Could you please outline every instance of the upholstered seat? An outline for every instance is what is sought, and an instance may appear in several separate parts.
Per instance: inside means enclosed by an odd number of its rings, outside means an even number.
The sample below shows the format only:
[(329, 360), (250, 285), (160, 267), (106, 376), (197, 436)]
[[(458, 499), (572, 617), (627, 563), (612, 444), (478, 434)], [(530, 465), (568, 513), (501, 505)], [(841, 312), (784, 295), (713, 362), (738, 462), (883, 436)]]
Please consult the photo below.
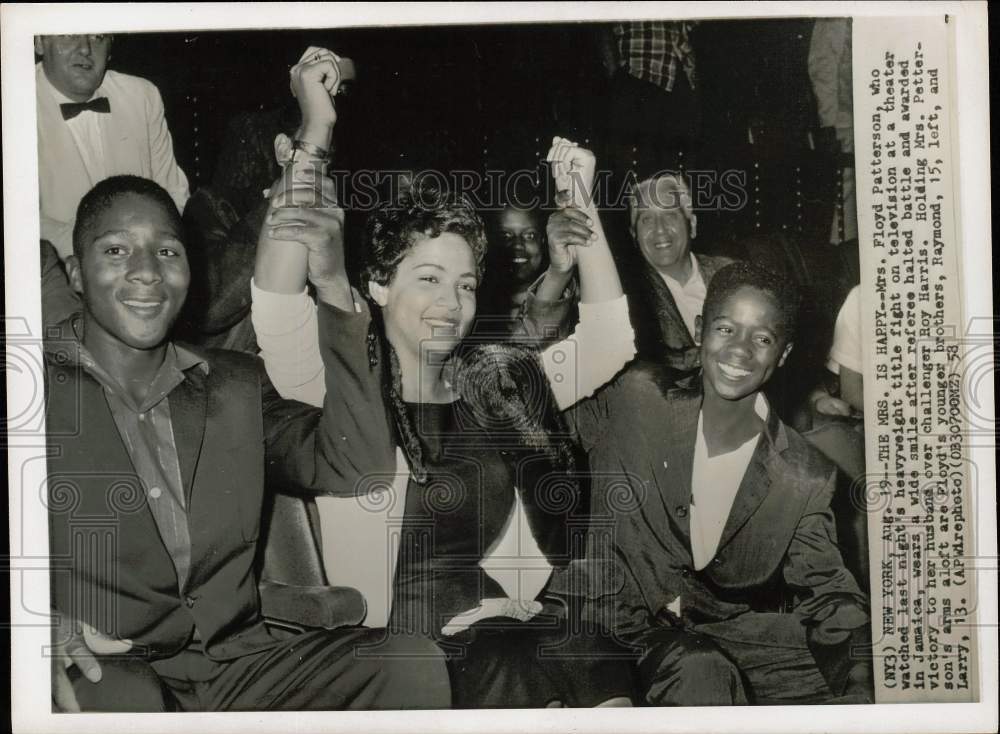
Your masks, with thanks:
[(297, 631), (307, 628), (331, 628), (360, 625), (365, 619), (367, 611), (365, 599), (357, 589), (344, 586), (329, 586), (322, 562), (319, 524), (314, 500), (283, 494), (274, 494), (264, 512), (260, 591), (262, 611), (268, 624), (273, 628)]

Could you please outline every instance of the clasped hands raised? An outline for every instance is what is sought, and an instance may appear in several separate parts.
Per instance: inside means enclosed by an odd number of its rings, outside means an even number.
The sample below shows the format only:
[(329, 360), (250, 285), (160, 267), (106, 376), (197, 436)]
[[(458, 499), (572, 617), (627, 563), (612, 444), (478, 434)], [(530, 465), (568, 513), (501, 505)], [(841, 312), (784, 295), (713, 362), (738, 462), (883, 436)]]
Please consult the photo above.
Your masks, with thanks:
[[(270, 203), (263, 233), (271, 239), (299, 243), (308, 249), (308, 278), (318, 288), (335, 280), (343, 281), (345, 263), (343, 245), (344, 212), (339, 206), (334, 182), (325, 175), (325, 161), (297, 155), (291, 165), (292, 141), (280, 135), (275, 144), (276, 156), (285, 169), (270, 191)], [(546, 156), (556, 187), (559, 210), (550, 217), (547, 227), (550, 268), (566, 274), (576, 268), (578, 248), (590, 246), (597, 238), (595, 230), (596, 209), (592, 200), (596, 161), (592, 152), (563, 137), (555, 137)], [(310, 46), (290, 72), (290, 90), (298, 102), (303, 119), (296, 138), (327, 150), (337, 116), (333, 101), (341, 82), (337, 54), (322, 48)]]
[(559, 209), (550, 216), (547, 225), (547, 238), (550, 270), (563, 274), (570, 273), (577, 265), (579, 247), (587, 247), (597, 240), (598, 235), (595, 230), (596, 210), (593, 199), (593, 186), (597, 160), (592, 152), (562, 137), (555, 137), (546, 157), (550, 165), (556, 188), (556, 199)]
[[(293, 151), (293, 141), (283, 134), (275, 139), (275, 156), (284, 170), (268, 192), (269, 205), (261, 236), (275, 240), (300, 243), (308, 251), (308, 278), (318, 290), (345, 280), (343, 241), (344, 211), (340, 206), (334, 181), (326, 175), (326, 160), (304, 151)], [(302, 121), (295, 138), (314, 148), (328, 150), (337, 116), (333, 100), (342, 82), (338, 63), (341, 58), (330, 50), (310, 46), (290, 71), (290, 88), (299, 105)]]

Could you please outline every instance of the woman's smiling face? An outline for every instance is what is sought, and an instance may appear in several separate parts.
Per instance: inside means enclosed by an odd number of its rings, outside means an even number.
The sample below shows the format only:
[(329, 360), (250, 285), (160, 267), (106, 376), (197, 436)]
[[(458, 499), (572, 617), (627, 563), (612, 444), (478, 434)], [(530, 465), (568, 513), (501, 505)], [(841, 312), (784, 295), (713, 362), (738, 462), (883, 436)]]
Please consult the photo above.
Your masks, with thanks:
[(446, 232), (437, 237), (419, 239), (409, 250), (399, 263), (389, 283), (385, 285), (369, 282), (369, 291), (381, 310), (387, 338), (397, 351), (406, 351), (415, 356), (433, 351), (443, 355), (450, 354), (468, 332), (476, 313), (477, 265), (472, 249), (462, 235)]

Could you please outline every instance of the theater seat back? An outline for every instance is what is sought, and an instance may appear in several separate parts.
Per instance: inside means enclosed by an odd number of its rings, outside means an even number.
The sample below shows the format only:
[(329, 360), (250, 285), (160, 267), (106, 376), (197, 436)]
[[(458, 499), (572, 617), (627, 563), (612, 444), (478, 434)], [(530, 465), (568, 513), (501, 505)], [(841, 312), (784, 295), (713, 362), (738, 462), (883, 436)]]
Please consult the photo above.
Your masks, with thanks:
[(316, 504), (312, 499), (272, 493), (264, 509), (260, 549), (261, 577), (259, 588), (262, 612), (272, 634), (280, 637), (318, 628), (330, 629), (360, 625), (365, 621), (367, 610), (365, 599), (358, 590), (349, 586), (329, 586), (320, 552), (321, 542)]
[(261, 580), (301, 586), (326, 586), (327, 579), (319, 552), (320, 544), (319, 526), (315, 503), (312, 499), (280, 494), (272, 494), (269, 511), (265, 511)]

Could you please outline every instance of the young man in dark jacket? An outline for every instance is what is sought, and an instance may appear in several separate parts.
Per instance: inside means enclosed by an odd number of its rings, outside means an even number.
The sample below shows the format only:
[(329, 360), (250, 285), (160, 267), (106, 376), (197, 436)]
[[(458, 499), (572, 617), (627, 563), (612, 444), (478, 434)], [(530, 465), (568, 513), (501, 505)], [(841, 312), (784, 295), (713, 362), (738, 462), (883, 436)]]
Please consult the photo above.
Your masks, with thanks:
[(53, 606), (58, 630), (53, 659), (53, 700), (60, 710), (167, 710), (442, 708), (450, 704), (448, 679), (442, 656), (430, 641), (364, 628), (318, 630), (279, 640), (272, 636), (262, 620), (255, 562), (265, 486), (316, 492), (334, 483), (348, 460), (318, 409), (278, 398), (257, 357), (222, 350), (201, 352), (170, 340), (170, 330), (186, 298), (190, 275), (179, 212), (165, 190), (150, 180), (120, 175), (100, 182), (80, 203), (74, 231), (74, 256), (67, 262), (71, 284), (82, 297), (83, 311), (59, 324), (59, 336), (46, 343), (47, 427), (51, 451), (48, 475)]

